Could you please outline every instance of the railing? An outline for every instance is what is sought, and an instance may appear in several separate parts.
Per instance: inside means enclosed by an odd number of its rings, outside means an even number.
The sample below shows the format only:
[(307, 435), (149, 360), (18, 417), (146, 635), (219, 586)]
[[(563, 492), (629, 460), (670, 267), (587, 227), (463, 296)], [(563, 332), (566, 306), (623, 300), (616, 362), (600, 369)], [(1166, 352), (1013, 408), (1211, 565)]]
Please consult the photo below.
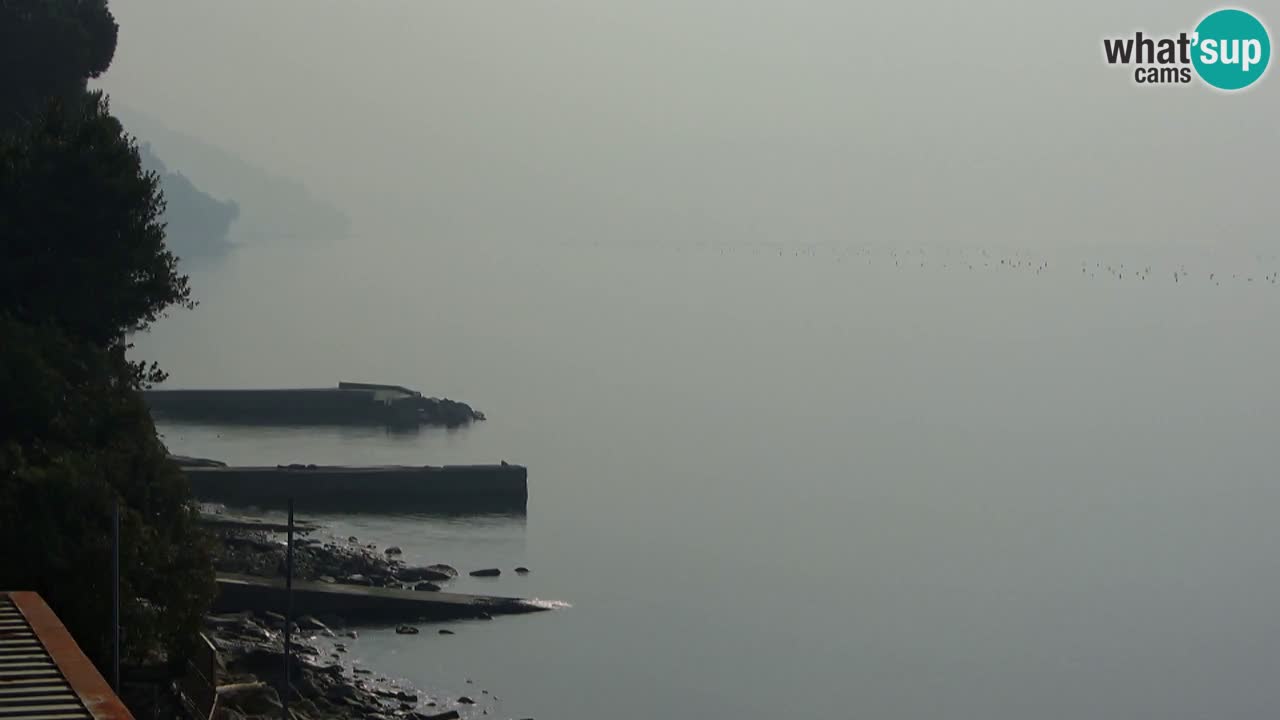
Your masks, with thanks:
[(0, 592), (0, 697), (0, 717), (27, 720), (34, 718), (59, 718), (91, 720), (134, 720), (132, 716), (41, 597), (33, 592)]
[(217, 667), (217, 653), (211, 642), (204, 634), (200, 634), (185, 668), (185, 672), (178, 682), (178, 689), (189, 711), (197, 718), (210, 718), (214, 712), (218, 686)]

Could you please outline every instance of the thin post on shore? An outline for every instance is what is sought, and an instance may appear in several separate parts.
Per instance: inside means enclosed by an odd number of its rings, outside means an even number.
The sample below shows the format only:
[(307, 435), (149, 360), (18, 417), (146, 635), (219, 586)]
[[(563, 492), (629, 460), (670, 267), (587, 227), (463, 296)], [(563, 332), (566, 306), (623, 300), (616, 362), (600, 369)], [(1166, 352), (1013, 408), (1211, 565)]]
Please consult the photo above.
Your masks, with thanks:
[(292, 582), (293, 570), (294, 501), (292, 496), (288, 501), (287, 541), (286, 554), (286, 602), (284, 630), (284, 670), (283, 675), (284, 681), (281, 693), (282, 713), (283, 720), (290, 720), (289, 708), (291, 649), (291, 630), (293, 611)]
[(117, 695), (120, 691), (120, 643), (121, 639), (120, 620), (120, 502), (118, 497), (113, 504), (112, 525), (112, 672), (112, 686)]

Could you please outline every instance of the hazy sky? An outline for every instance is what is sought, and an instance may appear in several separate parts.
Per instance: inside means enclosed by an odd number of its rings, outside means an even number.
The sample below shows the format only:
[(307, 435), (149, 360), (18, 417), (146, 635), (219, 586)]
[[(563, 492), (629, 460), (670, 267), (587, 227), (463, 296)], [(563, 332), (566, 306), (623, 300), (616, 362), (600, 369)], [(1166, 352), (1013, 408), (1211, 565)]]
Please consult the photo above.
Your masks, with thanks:
[[(475, 683), (511, 700), (511, 717), (787, 717), (939, 718), (1263, 717), (1280, 702), (1272, 676), (1280, 661), (1274, 432), (1280, 417), (1275, 240), (1280, 66), (1247, 94), (1223, 95), (1200, 86), (1144, 88), (1103, 60), (1102, 38), (1189, 30), (1214, 5), (1186, 0), (863, 2), (858, 0), (286, 1), (111, 0), (122, 29), (114, 65), (103, 83), (116, 101), (308, 186), (351, 216), (352, 242), (258, 243), (191, 272), (199, 305), (138, 338), (137, 356), (161, 363), (175, 387), (309, 386), (352, 380), (399, 383), (472, 403), (491, 419), (467, 432), (403, 434), (165, 428), (174, 451), (251, 463), (520, 462), (530, 466), (530, 513), (512, 528), (405, 522), (395, 534), (349, 531), (433, 561), (535, 569), (511, 591), (567, 600), (574, 610), (510, 623), (469, 624), (454, 645), (361, 633), (368, 664), (442, 695)], [(1205, 261), (1173, 274), (1188, 252), (1158, 252), (1174, 243), (1266, 249), (1268, 261)], [(917, 255), (910, 248), (951, 242), (966, 249)], [(1130, 263), (1123, 279), (1103, 268), (1115, 255)], [(763, 249), (759, 242), (826, 245)]]
[(1102, 37), (1190, 30), (1211, 6), (1187, 0), (1114, 0), (1050, 4), (1011, 0), (905, 3), (840, 1), (458, 2), (270, 2), (167, 3), (154, 0), (112, 0), (122, 30), (115, 61), (103, 84), (120, 102), (283, 174), (295, 176), (351, 214), (360, 233), (394, 228), (441, 238), (582, 238), (715, 237), (771, 241), (891, 241), (946, 237), (1017, 245), (1056, 241), (1259, 242), (1273, 238), (1280, 83), (1275, 66), (1259, 87), (1231, 97), (1197, 86), (1137, 87), (1129, 71), (1102, 62)]

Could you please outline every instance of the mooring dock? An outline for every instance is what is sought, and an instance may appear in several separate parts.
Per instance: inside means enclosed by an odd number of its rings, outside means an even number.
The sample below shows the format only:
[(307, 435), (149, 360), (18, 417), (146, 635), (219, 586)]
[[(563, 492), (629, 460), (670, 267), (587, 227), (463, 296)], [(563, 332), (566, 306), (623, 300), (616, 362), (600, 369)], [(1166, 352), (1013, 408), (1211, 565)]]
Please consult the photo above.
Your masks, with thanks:
[[(392, 622), (412, 620), (446, 620), (480, 618), (503, 614), (525, 614), (549, 609), (526, 599), (438, 592), (405, 590), (296, 580), (292, 582), (294, 612), (299, 614), (324, 615), (338, 615), (350, 622)], [(285, 579), (221, 573), (217, 576), (218, 594), (213, 606), (216, 612), (263, 611), (279, 612), (287, 603)]]
[(308, 508), (331, 507), (369, 509), (453, 508), (500, 512), (523, 511), (527, 501), (527, 467), (505, 463), (492, 465), (410, 466), (330, 466), (300, 465), (248, 467), (184, 467), (196, 498), (233, 504), (282, 505), (290, 498)]

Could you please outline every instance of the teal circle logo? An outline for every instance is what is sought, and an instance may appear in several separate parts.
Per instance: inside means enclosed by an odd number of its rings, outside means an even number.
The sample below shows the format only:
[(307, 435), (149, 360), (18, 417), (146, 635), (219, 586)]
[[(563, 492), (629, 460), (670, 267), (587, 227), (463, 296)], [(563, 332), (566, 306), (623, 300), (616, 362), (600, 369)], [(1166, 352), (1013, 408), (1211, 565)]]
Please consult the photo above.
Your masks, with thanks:
[(1269, 35), (1264, 25), (1250, 13), (1235, 9), (1222, 9), (1209, 14), (1196, 27), (1194, 39), (1193, 64), (1201, 79), (1211, 86), (1222, 90), (1233, 91), (1248, 87), (1261, 78), (1268, 66), (1271, 52)]

